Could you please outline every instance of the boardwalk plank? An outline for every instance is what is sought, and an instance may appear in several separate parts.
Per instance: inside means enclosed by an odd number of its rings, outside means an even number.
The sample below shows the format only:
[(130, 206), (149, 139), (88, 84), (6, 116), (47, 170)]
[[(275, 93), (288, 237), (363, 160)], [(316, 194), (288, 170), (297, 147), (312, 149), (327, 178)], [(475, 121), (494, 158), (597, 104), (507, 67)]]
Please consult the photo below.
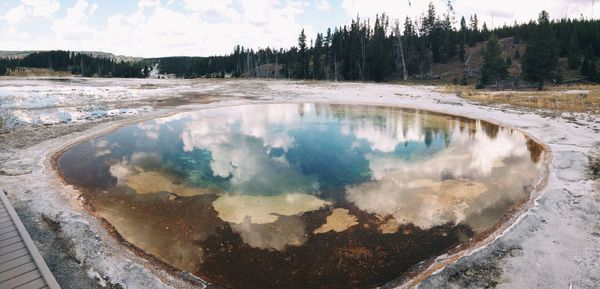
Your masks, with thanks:
[(16, 236), (0, 241), (0, 248), (1, 248), (20, 242), (22, 242), (22, 239), (19, 237), (21, 236)]
[(61, 289), (53, 276), (14, 209), (10, 203), (4, 192), (0, 189), (0, 289), (8, 288), (35, 289), (45, 288), (54, 289)]
[(2, 248), (0, 248), (0, 256), (2, 256), (26, 247), (25, 243), (21, 242), (19, 242)]
[(6, 228), (0, 229), (0, 235), (1, 235), (5, 233), (7, 233), (15, 229), (14, 227), (8, 227), (10, 228)]
[(3, 224), (8, 223), (13, 224), (12, 219), (11, 220), (8, 216), (7, 218), (3, 218), (5, 219), (0, 220), (0, 224)]
[(0, 288), (14, 288), (16, 287), (32, 281), (36, 279), (41, 277), (39, 270), (35, 269), (34, 270), (27, 272), (16, 277), (5, 281), (4, 282), (0, 282)]
[(0, 282), (3, 282), (17, 277), (33, 270), (37, 270), (37, 265), (33, 262), (30, 262), (23, 264), (0, 274)]
[(4, 263), (12, 260), (22, 256), (30, 254), (29, 253), (29, 251), (25, 248), (23, 248), (5, 255), (0, 256), (0, 263)]
[(33, 260), (30, 255), (25, 255), (1, 264), (0, 265), (0, 273), (1, 273), (14, 268), (23, 264), (30, 262), (34, 261)]
[(0, 223), (0, 229), (3, 228), (10, 227), (14, 227), (14, 225), (11, 221), (7, 221), (9, 222)]
[(15, 227), (15, 229), (13, 231), (0, 235), (0, 241), (2, 241), (7, 239), (12, 238), (15, 236), (19, 236), (19, 234)]
[(36, 289), (47, 288), (44, 279), (40, 277), (40, 278), (34, 280), (25, 284), (24, 284), (14, 288), (16, 289)]

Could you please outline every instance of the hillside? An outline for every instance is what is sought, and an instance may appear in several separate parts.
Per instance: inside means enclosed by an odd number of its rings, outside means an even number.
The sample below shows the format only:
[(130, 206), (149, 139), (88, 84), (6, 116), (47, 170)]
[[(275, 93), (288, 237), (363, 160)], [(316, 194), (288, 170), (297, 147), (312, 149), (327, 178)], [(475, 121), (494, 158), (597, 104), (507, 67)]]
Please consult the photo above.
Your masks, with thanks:
[[(97, 51), (72, 51), (73, 53), (80, 54), (85, 54), (93, 57), (104, 58), (112, 60), (118, 62), (132, 62), (139, 61), (143, 59), (142, 57), (137, 57), (118, 55), (113, 54), (113, 53)], [(0, 50), (0, 58), (12, 58), (21, 59), (33, 53), (38, 52), (49, 52), (46, 50), (42, 50), (20, 51), (4, 51)]]

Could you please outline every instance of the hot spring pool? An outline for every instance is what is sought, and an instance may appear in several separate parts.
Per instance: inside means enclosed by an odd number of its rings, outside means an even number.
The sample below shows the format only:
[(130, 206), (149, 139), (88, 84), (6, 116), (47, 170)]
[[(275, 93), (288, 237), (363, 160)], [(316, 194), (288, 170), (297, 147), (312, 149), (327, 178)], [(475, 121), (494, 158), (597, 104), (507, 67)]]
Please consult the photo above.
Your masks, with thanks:
[(416, 264), (442, 254), (489, 231), (513, 209), (524, 201), (541, 177), (543, 147), (518, 131), (477, 120), (429, 112), (387, 107), (325, 104), (267, 104), (230, 107), (188, 112), (124, 127), (103, 136), (74, 145), (56, 159), (57, 169), (66, 181), (80, 189), (87, 204), (99, 216), (107, 221), (128, 242), (174, 268), (192, 273), (214, 284), (236, 288), (366, 288), (380, 286), (401, 276)]

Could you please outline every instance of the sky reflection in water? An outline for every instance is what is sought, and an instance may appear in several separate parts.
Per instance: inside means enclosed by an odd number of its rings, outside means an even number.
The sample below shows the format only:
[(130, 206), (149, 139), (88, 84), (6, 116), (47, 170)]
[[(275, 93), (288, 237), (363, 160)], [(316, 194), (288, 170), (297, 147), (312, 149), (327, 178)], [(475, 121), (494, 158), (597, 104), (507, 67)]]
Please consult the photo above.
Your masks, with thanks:
[[(82, 188), (88, 204), (110, 223), (126, 240), (174, 267), (195, 273), (211, 281), (234, 287), (277, 287), (321, 287), (335, 283), (344, 288), (379, 286), (400, 275), (411, 266), (457, 245), (493, 226), (514, 205), (525, 198), (539, 178), (541, 147), (519, 132), (483, 122), (446, 115), (385, 107), (318, 104), (270, 104), (231, 107), (179, 114), (123, 128), (105, 136), (80, 144), (65, 152), (58, 160), (58, 167), (67, 181)], [(271, 269), (266, 279), (255, 274)], [(340, 262), (336, 268), (328, 269), (330, 262)]]

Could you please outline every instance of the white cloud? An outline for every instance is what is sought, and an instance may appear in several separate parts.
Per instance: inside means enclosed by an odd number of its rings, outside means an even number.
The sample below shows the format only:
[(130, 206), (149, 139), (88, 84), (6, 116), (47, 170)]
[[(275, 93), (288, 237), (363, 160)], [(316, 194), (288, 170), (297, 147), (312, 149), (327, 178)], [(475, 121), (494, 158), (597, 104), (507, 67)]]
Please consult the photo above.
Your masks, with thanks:
[(318, 11), (328, 11), (331, 9), (331, 5), (329, 0), (316, 0), (315, 3), (315, 5)]
[(374, 0), (343, 0), (342, 5), (348, 15), (355, 18), (357, 14), (364, 17), (372, 17), (383, 12), (393, 17), (404, 17), (404, 15), (408, 14), (408, 6), (407, 1)]
[(234, 1), (230, 0), (207, 0), (203, 1), (189, 0), (184, 0), (183, 2), (185, 7), (193, 12), (197, 12), (206, 17), (224, 17), (227, 19), (235, 21), (239, 21), (241, 15), (232, 6)]
[(28, 11), (25, 5), (20, 5), (11, 9), (5, 14), (3, 18), (7, 21), (8, 21), (10, 25), (13, 25), (18, 24), (22, 22), (26, 19), (28, 18)]
[(40, 17), (47, 18), (51, 16), (60, 9), (60, 3), (56, 0), (21, 0), (19, 5), (8, 10), (3, 17), (11, 26), (19, 24), (23, 22), (32, 18), (36, 18)]
[(78, 0), (73, 7), (67, 9), (67, 13), (64, 18), (55, 20), (52, 25), (52, 31), (62, 40), (67, 40), (80, 41), (84, 39), (92, 37), (96, 30), (87, 23), (89, 16), (93, 14), (98, 6), (97, 2), (90, 5), (86, 0)]
[[(169, 55), (212, 55), (229, 53), (238, 44), (248, 47), (288, 47), (295, 44), (298, 32), (305, 27), (308, 34), (313, 32), (310, 26), (303, 27), (295, 17), (303, 11), (304, 6), (295, 2), (282, 2), (263, 0), (242, 5), (234, 8), (232, 1), (225, 0), (220, 2), (216, 1), (203, 2), (204, 6), (195, 1), (185, 2), (183, 10), (158, 5), (149, 5), (148, 0), (139, 5), (140, 9), (130, 14), (115, 14), (107, 19), (106, 26), (92, 31), (81, 12), (77, 26), (86, 29), (67, 27), (56, 24), (55, 39), (48, 38), (48, 46), (60, 43), (62, 47), (47, 47), (78, 50), (103, 50), (119, 54), (150, 57)], [(75, 21), (68, 22), (73, 26)]]
[(141, 9), (148, 7), (153, 7), (160, 6), (160, 0), (139, 0), (138, 3), (138, 7)]

